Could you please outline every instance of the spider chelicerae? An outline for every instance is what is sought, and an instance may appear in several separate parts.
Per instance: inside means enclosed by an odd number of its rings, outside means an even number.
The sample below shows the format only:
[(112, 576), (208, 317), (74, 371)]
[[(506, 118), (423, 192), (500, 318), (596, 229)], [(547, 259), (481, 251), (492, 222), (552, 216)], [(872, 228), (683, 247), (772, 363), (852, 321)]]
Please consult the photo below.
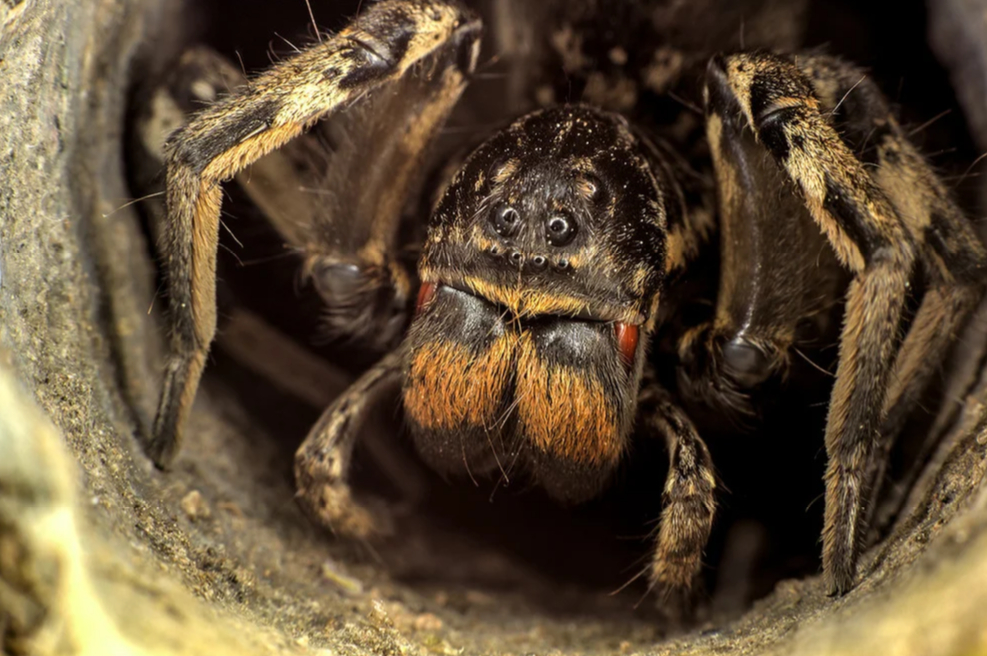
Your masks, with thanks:
[[(552, 42), (564, 68), (581, 69), (587, 48), (606, 53), (608, 76), (586, 75), (586, 94), (607, 102), (556, 104), (537, 47), (518, 57), (521, 86), (545, 106), (522, 114), (469, 153), (436, 167), (431, 148), (477, 67), (482, 26), (470, 9), (451, 1), (387, 0), (369, 6), (345, 28), (246, 82), (224, 61), (200, 52), (184, 63), (235, 88), (174, 133), (166, 146), (168, 219), (163, 247), (170, 309), (171, 349), (157, 416), (146, 450), (160, 466), (175, 456), (215, 331), (215, 274), (222, 182), (247, 169), (276, 181), (258, 203), (286, 242), (305, 255), (303, 269), (325, 300), (333, 329), (389, 351), (327, 409), (295, 456), (299, 499), (312, 515), (341, 535), (368, 537), (380, 528), (379, 519), (352, 497), (346, 476), (354, 444), (373, 401), (400, 386), (405, 419), (421, 458), (441, 473), (471, 475), (521, 470), (554, 497), (576, 503), (598, 495), (628, 452), (632, 436), (651, 434), (665, 442), (670, 462), (649, 574), (652, 584), (670, 593), (686, 593), (695, 583), (715, 515), (717, 478), (706, 446), (680, 402), (681, 397), (705, 397), (712, 405), (744, 413), (752, 391), (783, 375), (804, 321), (822, 313), (827, 300), (845, 292), (846, 306), (825, 438), (827, 457), (823, 565), (834, 594), (854, 586), (857, 561), (889, 447), (983, 290), (984, 248), (944, 186), (905, 135), (880, 90), (859, 68), (827, 54), (748, 50), (718, 55), (707, 46), (670, 48), (660, 39), (644, 39), (623, 9), (587, 40), (570, 24), (532, 27), (533, 38)], [(648, 349), (676, 321), (676, 284), (717, 240), (721, 259), (713, 315), (675, 334), (678, 377), (673, 385), (654, 370)], [(688, 92), (688, 69), (707, 61), (699, 91), (703, 131), (699, 140), (656, 100)], [(406, 226), (423, 220), (416, 201), (430, 189), (435, 199), (414, 271), (404, 262)], [(317, 203), (282, 193), (300, 181), (324, 189)], [(710, 171), (695, 171), (680, 153), (700, 142)], [(605, 18), (590, 1), (577, 13), (583, 25)], [(650, 11), (664, 3), (625, 3)], [(913, 317), (905, 311), (909, 297), (917, 299)], [(852, 278), (844, 290), (835, 268)]]

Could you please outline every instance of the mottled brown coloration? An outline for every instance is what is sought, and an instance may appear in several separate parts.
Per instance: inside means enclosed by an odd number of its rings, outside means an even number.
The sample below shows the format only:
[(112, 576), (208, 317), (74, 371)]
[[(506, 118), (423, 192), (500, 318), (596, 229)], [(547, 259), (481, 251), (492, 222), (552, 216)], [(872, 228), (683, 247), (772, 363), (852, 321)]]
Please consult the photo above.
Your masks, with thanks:
[(648, 568), (649, 580), (666, 602), (671, 603), (674, 597), (688, 596), (696, 584), (701, 570), (703, 551), (709, 537), (715, 512), (715, 496), (716, 483), (711, 460), (708, 450), (687, 416), (648, 372), (645, 377), (639, 401), (641, 414), (645, 423), (644, 430), (652, 437), (664, 440), (669, 456), (669, 469), (662, 495), (663, 509), (655, 538), (655, 552)]
[(354, 446), (368, 413), (386, 398), (394, 396), (400, 383), (405, 351), (398, 349), (385, 357), (366, 372), (326, 409), (297, 452), (295, 458), (296, 496), (304, 510), (317, 521), (341, 535), (362, 539), (389, 534), (393, 528), (391, 522), (385, 511), (378, 508), (371, 510), (354, 499), (347, 480)]
[[(513, 315), (521, 318), (545, 315), (582, 316), (589, 314), (592, 306), (595, 314), (605, 316), (609, 319), (639, 324), (646, 315), (646, 306), (628, 308), (600, 302), (596, 299), (583, 299), (564, 294), (557, 294), (519, 286), (492, 285), (489, 281), (467, 276), (463, 281), (464, 285), (476, 294), (508, 309)], [(579, 262), (578, 258), (570, 258), (570, 267), (578, 270)]]

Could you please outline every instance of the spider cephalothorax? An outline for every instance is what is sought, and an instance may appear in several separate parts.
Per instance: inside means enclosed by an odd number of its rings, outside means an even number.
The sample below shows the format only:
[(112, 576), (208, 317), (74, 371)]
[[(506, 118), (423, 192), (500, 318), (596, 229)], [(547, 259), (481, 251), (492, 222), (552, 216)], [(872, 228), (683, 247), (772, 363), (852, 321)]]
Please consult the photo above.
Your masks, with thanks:
[[(702, 47), (662, 54), (659, 34), (622, 44), (623, 33), (659, 30), (676, 12), (661, 2), (629, 4), (611, 15), (595, 3), (579, 3), (579, 23), (607, 25), (588, 39), (617, 71), (612, 88), (594, 72), (585, 78), (586, 94), (627, 111), (635, 120), (585, 104), (563, 105), (524, 114), (473, 151), (439, 197), (421, 248), (417, 279), (401, 264), (400, 221), (422, 192), (428, 149), (477, 65), (481, 24), (469, 10), (450, 0), (391, 0), (372, 5), (339, 34), (286, 60), (195, 116), (168, 141), (166, 270), (170, 293), (172, 341), (163, 392), (148, 452), (162, 465), (176, 452), (215, 329), (214, 281), (221, 182), (254, 163), (251, 175), (269, 187), (254, 198), (290, 246), (298, 249), (340, 328), (389, 344), (407, 310), (415, 315), (405, 338), (327, 409), (295, 457), (300, 500), (318, 520), (347, 535), (370, 536), (379, 525), (352, 497), (345, 479), (352, 449), (371, 402), (399, 386), (415, 445), (426, 461), (440, 471), (476, 474), (519, 467), (558, 498), (577, 502), (598, 493), (636, 436), (654, 435), (667, 445), (670, 461), (650, 578), (666, 590), (688, 590), (696, 579), (713, 520), (715, 480), (708, 450), (676, 397), (693, 396), (741, 406), (747, 393), (781, 373), (806, 321), (819, 316), (843, 290), (838, 264), (849, 278), (839, 362), (825, 436), (828, 465), (823, 564), (835, 593), (850, 590), (888, 447), (983, 289), (985, 250), (943, 186), (901, 129), (879, 89), (860, 70), (834, 57), (758, 51), (711, 57)], [(712, 195), (660, 137), (659, 98), (684, 76), (670, 62), (690, 62), (708, 58), (703, 97), (708, 177), (714, 180), (720, 248), (719, 281), (712, 317), (677, 334), (678, 387), (663, 388), (647, 350), (675, 313), (669, 287), (710, 247)], [(527, 24), (531, 39), (557, 44), (568, 74), (576, 75), (586, 61), (569, 26), (548, 35)], [(286, 192), (298, 182), (325, 186), (328, 203), (300, 200)], [(513, 69), (520, 84), (544, 81), (523, 65), (532, 51), (519, 49)], [(325, 118), (314, 130), (331, 133), (314, 158), (302, 132)], [(917, 278), (926, 282), (912, 318), (906, 317), (906, 301)], [(775, 16), (780, 3), (749, 1), (750, 16)], [(205, 68), (238, 79), (236, 71), (211, 58)], [(668, 132), (688, 133), (688, 120)]]

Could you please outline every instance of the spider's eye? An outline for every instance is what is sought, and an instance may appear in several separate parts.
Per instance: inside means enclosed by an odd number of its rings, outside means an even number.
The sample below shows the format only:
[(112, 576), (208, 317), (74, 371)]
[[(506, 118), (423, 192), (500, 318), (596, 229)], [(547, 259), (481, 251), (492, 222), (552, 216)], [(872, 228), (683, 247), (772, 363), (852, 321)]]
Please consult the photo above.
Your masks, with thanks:
[(577, 231), (575, 221), (569, 216), (562, 214), (558, 214), (551, 217), (546, 224), (547, 238), (552, 245), (561, 247), (570, 243), (573, 239)]
[(499, 204), (494, 210), (490, 216), (490, 220), (496, 232), (502, 236), (506, 237), (514, 235), (517, 231), (520, 224), (520, 216), (516, 209), (507, 205)]

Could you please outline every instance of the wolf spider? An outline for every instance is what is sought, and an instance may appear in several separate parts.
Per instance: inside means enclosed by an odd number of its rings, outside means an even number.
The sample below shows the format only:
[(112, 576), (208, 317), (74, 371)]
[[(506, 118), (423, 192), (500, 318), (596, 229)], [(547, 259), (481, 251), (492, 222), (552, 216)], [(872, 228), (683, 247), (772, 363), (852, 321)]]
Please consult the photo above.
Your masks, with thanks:
[[(818, 292), (832, 277), (817, 263), (824, 243), (849, 275), (836, 378), (826, 428), (824, 570), (833, 594), (852, 589), (876, 485), (883, 475), (887, 450), (966, 317), (982, 296), (985, 250), (944, 186), (906, 136), (876, 85), (861, 70), (830, 55), (746, 51), (709, 58), (703, 88), (705, 133), (715, 190), (695, 176), (656, 127), (589, 104), (558, 104), (527, 113), (482, 143), (440, 184), (415, 273), (403, 266), (399, 228), (422, 191), (429, 149), (477, 67), (482, 24), (473, 13), (453, 0), (387, 0), (371, 5), (338, 34), (283, 60), (202, 110), (166, 142), (168, 222), (163, 247), (170, 308), (170, 354), (148, 454), (162, 467), (175, 457), (216, 329), (216, 259), (222, 183), (276, 151), (284, 170), (333, 192), (307, 204), (278, 188), (259, 203), (288, 244), (304, 254), (304, 270), (324, 299), (339, 330), (386, 348), (401, 341), (326, 410), (296, 454), (299, 500), (318, 520), (345, 536), (370, 536), (381, 527), (376, 516), (352, 498), (346, 479), (352, 450), (372, 401), (400, 386), (407, 425), (421, 458), (441, 473), (474, 475), (517, 466), (560, 501), (579, 502), (599, 494), (638, 432), (665, 440), (670, 461), (649, 575), (653, 585), (674, 593), (694, 586), (713, 521), (717, 482), (707, 448), (675, 393), (714, 397), (725, 406), (743, 406), (746, 392), (783, 373), (801, 319), (818, 312)], [(675, 313), (673, 287), (718, 230), (721, 256), (715, 315), (678, 336), (679, 390), (659, 385), (647, 357), (648, 347)], [(227, 81), (240, 75), (212, 59), (203, 70), (221, 71)], [(329, 126), (333, 139), (299, 135)], [(906, 317), (906, 298), (919, 297), (914, 317)], [(411, 305), (414, 319), (400, 339)]]

